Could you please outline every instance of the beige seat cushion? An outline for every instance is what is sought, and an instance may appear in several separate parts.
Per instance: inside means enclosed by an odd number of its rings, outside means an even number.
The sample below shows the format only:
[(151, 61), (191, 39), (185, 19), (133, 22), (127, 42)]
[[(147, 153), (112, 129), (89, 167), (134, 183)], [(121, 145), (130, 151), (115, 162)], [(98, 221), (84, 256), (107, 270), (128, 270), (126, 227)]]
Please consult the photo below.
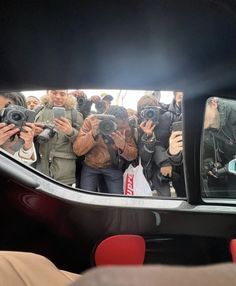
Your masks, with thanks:
[(194, 267), (163, 266), (159, 265), (153, 266), (140, 266), (132, 267), (134, 266), (99, 267), (84, 273), (78, 281), (72, 284), (74, 286), (144, 286), (216, 286), (236, 286), (236, 265), (228, 263), (229, 264), (221, 264), (208, 266)]
[(7, 286), (54, 286), (52, 285), (59, 286), (71, 285), (71, 283), (79, 278), (80, 275), (64, 271), (60, 271), (53, 263), (46, 258), (42, 256), (36, 254), (24, 252), (16, 252), (0, 251), (0, 285)]

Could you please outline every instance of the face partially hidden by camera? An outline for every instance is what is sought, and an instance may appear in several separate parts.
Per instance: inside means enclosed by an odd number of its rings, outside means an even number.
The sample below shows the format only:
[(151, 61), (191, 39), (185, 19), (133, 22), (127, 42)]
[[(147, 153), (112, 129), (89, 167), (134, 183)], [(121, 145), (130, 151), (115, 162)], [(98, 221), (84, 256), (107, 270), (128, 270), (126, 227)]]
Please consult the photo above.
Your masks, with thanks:
[(95, 115), (95, 117), (99, 120), (100, 120), (98, 127), (98, 134), (105, 135), (103, 136), (108, 136), (112, 135), (112, 133), (117, 131), (118, 130), (122, 132), (123, 134), (124, 130), (129, 130), (129, 124), (128, 120), (124, 119), (126, 120), (119, 119), (112, 115)]
[(159, 123), (160, 112), (160, 108), (155, 106), (147, 106), (142, 109), (140, 113), (141, 120), (146, 122), (150, 120), (156, 127)]

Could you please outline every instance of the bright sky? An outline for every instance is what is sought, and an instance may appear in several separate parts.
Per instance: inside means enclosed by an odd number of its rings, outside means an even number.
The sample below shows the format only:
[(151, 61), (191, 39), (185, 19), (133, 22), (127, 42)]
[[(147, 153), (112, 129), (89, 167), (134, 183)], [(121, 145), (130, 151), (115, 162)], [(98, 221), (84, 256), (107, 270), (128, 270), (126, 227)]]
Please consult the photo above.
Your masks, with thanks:
[[(121, 105), (127, 108), (131, 108), (135, 110), (136, 110), (137, 102), (143, 95), (148, 93), (148, 91), (140, 90), (118, 90), (92, 89), (94, 90), (87, 89), (82, 90), (87, 94), (88, 98), (92, 96), (93, 95), (99, 95), (103, 93), (106, 93), (111, 95), (114, 97), (113, 104), (116, 104)], [(161, 97), (160, 101), (167, 104), (171, 102), (173, 98), (173, 92), (171, 91), (161, 91)], [(46, 90), (39, 90), (37, 91), (23, 91), (23, 94), (27, 97), (31, 95), (35, 96), (39, 98), (43, 95), (47, 94), (46, 93)]]

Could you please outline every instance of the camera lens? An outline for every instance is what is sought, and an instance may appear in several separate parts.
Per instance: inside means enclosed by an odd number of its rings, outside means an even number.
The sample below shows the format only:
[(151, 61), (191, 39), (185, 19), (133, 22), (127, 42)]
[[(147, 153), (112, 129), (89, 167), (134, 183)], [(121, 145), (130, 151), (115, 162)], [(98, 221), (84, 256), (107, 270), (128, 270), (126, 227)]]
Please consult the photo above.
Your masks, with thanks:
[(23, 118), (22, 117), (20, 114), (16, 113), (15, 112), (12, 116), (12, 119), (15, 121), (19, 121)]
[(116, 130), (116, 125), (113, 121), (109, 120), (102, 120), (99, 125), (100, 134), (101, 132), (104, 135), (109, 135)]
[(103, 113), (105, 111), (106, 105), (104, 101), (100, 101), (96, 103), (95, 106), (96, 110), (100, 113)]
[(85, 102), (85, 98), (83, 97), (79, 97), (77, 100), (78, 104), (80, 105), (84, 105)]
[(154, 112), (152, 110), (148, 110), (146, 113), (146, 117), (149, 119), (155, 118), (154, 117)]
[(23, 122), (25, 118), (25, 115), (20, 111), (16, 111), (14, 110), (8, 113), (8, 121), (14, 123)]

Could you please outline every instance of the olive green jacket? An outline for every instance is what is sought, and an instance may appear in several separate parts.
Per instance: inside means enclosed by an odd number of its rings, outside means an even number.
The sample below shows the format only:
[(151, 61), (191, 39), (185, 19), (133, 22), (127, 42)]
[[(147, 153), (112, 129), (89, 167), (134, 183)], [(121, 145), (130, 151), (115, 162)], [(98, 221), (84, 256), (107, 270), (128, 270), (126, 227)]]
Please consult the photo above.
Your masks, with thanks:
[[(76, 125), (73, 129), (73, 136), (68, 136), (61, 132), (57, 131), (55, 135), (46, 143), (42, 143), (38, 144), (39, 159), (36, 164), (36, 169), (56, 180), (62, 183), (66, 184), (71, 185), (75, 183), (75, 176), (76, 156), (74, 152), (72, 147), (83, 121), (82, 116), (77, 110), (77, 116)], [(52, 105), (48, 104), (36, 115), (36, 122), (44, 123), (49, 124), (53, 122), (53, 114)], [(72, 124), (72, 109), (66, 107), (66, 117)]]

